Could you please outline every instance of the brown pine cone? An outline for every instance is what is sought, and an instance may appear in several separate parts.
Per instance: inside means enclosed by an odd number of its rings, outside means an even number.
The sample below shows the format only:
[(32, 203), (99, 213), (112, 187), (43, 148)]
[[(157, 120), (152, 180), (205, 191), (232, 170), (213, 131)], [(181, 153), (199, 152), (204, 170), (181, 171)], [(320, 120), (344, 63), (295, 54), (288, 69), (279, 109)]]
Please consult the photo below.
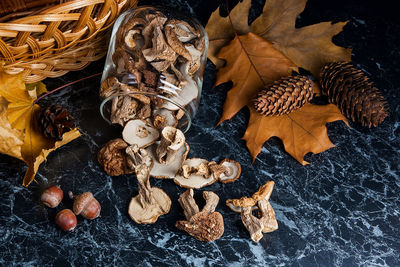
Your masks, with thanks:
[(259, 92), (257, 96), (253, 101), (255, 109), (260, 113), (267, 116), (271, 116), (287, 114), (303, 106), (312, 99), (313, 93), (312, 80), (306, 76), (302, 76), (291, 76), (282, 78), (269, 85), (263, 90)]
[(321, 92), (328, 97), (329, 102), (335, 104), (347, 118), (362, 125), (362, 126), (375, 127), (383, 122), (388, 115), (387, 103), (384, 97), (381, 93), (373, 84), (365, 74), (360, 70), (356, 68), (349, 62), (334, 62), (324, 65), (321, 71), (321, 78), (320, 82), (321, 86)]
[(59, 141), (62, 140), (63, 134), (71, 130), (75, 126), (74, 119), (70, 114), (68, 110), (59, 105), (52, 105), (52, 106), (42, 109), (39, 116), (39, 126), (44, 136), (55, 139)]

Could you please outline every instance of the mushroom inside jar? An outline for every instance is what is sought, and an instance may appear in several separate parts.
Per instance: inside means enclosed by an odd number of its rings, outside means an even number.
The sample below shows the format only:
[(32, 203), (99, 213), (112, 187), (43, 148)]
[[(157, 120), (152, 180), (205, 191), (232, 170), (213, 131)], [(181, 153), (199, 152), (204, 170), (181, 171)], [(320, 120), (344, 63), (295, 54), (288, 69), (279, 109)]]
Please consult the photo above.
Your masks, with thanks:
[[(126, 15), (119, 27), (113, 34), (112, 39), (114, 49), (110, 49), (106, 63), (100, 95), (105, 98), (114, 96), (111, 110), (110, 121), (124, 126), (131, 120), (141, 119), (146, 120), (152, 120), (154, 127), (161, 129), (166, 126), (176, 127), (180, 125), (186, 125), (179, 120), (188, 120), (187, 116), (181, 116), (188, 111), (189, 118), (197, 110), (199, 94), (201, 88), (203, 71), (205, 66), (208, 43), (207, 35), (201, 25), (189, 18), (181, 19), (183, 16), (162, 8), (147, 7), (139, 10), (131, 16)], [(141, 94), (150, 100), (134, 97)]]

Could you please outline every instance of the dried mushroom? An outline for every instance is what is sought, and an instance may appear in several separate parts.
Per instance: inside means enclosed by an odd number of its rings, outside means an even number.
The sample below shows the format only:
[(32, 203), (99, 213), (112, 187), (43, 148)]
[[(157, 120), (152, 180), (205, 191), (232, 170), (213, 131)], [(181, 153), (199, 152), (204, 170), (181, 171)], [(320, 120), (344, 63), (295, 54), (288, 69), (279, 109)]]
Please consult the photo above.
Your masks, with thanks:
[(224, 223), (222, 215), (218, 212), (214, 211), (219, 201), (219, 197), (215, 193), (208, 191), (203, 191), (203, 198), (205, 199), (206, 203), (202, 210), (200, 211), (193, 197), (193, 189), (189, 189), (180, 195), (178, 200), (184, 211), (186, 220), (176, 222), (176, 227), (181, 230), (185, 231), (198, 240), (207, 242), (219, 239), (224, 234)]
[(138, 120), (132, 120), (127, 123), (124, 128), (122, 134), (124, 141), (131, 145), (135, 144), (142, 148), (146, 147), (152, 144), (159, 138), (159, 134), (158, 130), (145, 120), (141, 120), (137, 119)]
[(170, 163), (174, 160), (177, 153), (180, 148), (184, 146), (185, 141), (185, 137), (182, 131), (178, 129), (173, 127), (167, 126), (162, 130), (161, 135), (161, 140), (156, 150), (157, 159), (160, 164), (166, 164)]
[(236, 180), (240, 177), (241, 173), (241, 165), (237, 162), (233, 160), (227, 159), (226, 159), (221, 162), (220, 162), (219, 166), (223, 169), (223, 172), (216, 176), (219, 181), (223, 183), (228, 183), (232, 182)]
[(160, 143), (161, 142), (157, 142), (146, 149), (151, 157), (153, 157), (154, 165), (150, 172), (150, 175), (155, 178), (162, 179), (173, 179), (176, 175), (182, 166), (183, 162), (185, 161), (190, 148), (189, 149), (189, 145), (185, 142), (183, 146), (177, 151), (175, 155), (175, 159), (169, 163), (165, 164), (159, 163), (157, 159), (156, 150)]
[[(217, 181), (213, 174), (206, 175), (202, 167), (208, 165), (208, 161), (204, 159), (196, 158), (187, 159), (182, 166), (181, 173), (176, 175), (174, 182), (178, 185), (185, 188), (195, 188), (197, 189), (212, 184)], [(184, 176), (184, 170), (190, 170), (188, 175)], [(199, 171), (200, 168), (200, 173)]]
[(111, 140), (102, 147), (98, 153), (97, 157), (98, 161), (103, 167), (106, 173), (111, 176), (117, 176), (125, 174), (130, 174), (134, 172), (134, 169), (132, 169), (128, 166), (126, 157), (125, 150), (129, 145), (122, 139), (118, 138), (118, 139)]
[(136, 223), (143, 224), (149, 224), (157, 222), (158, 217), (169, 212), (171, 204), (171, 201), (167, 194), (160, 188), (151, 187), (149, 179), (150, 179), (150, 171), (153, 165), (153, 161), (145, 149), (141, 149), (136, 145), (127, 147), (126, 151), (130, 160), (130, 164), (134, 167), (138, 183), (139, 190), (139, 194), (131, 199), (128, 210), (129, 215)]
[[(267, 183), (260, 187), (258, 191), (250, 198), (246, 197), (242, 197), (241, 199), (228, 199), (226, 203), (233, 211), (242, 213), (241, 214), (242, 221), (244, 225), (249, 232), (252, 240), (257, 242), (263, 237), (263, 233), (266, 233), (274, 231), (278, 229), (278, 224), (276, 218), (275, 213), (269, 201), (274, 185), (274, 181), (268, 181)], [(258, 218), (251, 213), (256, 209), (260, 210), (259, 211)]]
[(153, 112), (153, 125), (158, 129), (162, 129), (167, 126), (176, 127), (178, 123), (178, 121), (173, 112), (169, 110), (165, 109), (158, 109), (154, 111)]

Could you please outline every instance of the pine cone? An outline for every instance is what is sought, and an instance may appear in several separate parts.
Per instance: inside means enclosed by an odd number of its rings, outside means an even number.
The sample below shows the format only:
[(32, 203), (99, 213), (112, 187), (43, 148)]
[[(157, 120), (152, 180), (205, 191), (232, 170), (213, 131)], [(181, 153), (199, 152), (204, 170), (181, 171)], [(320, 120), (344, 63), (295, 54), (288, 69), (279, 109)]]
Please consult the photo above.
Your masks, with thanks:
[(289, 76), (276, 81), (272, 84), (267, 86), (264, 90), (260, 91), (257, 96), (253, 101), (255, 109), (260, 113), (267, 116), (271, 116), (287, 114), (305, 105), (313, 97), (313, 88), (311, 79), (305, 76)]
[(62, 137), (64, 133), (69, 131), (75, 126), (74, 119), (70, 114), (68, 110), (59, 105), (52, 105), (52, 106), (42, 109), (39, 116), (39, 126), (44, 136), (58, 140), (62, 140)]
[(381, 93), (361, 70), (357, 69), (349, 62), (333, 62), (327, 64), (322, 68), (320, 81), (322, 94), (328, 96), (329, 102), (335, 104), (347, 118), (359, 123), (363, 126), (375, 127), (384, 121), (384, 120), (388, 115), (387, 102)]

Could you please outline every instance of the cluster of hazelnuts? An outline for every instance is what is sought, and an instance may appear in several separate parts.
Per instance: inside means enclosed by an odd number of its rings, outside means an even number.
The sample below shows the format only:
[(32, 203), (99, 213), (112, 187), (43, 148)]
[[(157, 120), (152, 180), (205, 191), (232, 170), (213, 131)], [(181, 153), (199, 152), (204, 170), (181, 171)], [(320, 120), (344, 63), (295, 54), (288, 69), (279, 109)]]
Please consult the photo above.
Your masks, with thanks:
[[(59, 212), (56, 216), (56, 223), (62, 230), (66, 231), (70, 231), (74, 230), (77, 224), (77, 220), (76, 215), (81, 215), (85, 218), (91, 220), (92, 220), (100, 216), (101, 207), (100, 203), (96, 200), (91, 192), (86, 192), (76, 196), (73, 195), (71, 191), (68, 194), (71, 199), (74, 199), (73, 208), (73, 212), (69, 209), (64, 209)], [(51, 186), (44, 191), (41, 196), (41, 200), (43, 204), (51, 208), (57, 207), (61, 202), (63, 198), (63, 192), (59, 186)]]

